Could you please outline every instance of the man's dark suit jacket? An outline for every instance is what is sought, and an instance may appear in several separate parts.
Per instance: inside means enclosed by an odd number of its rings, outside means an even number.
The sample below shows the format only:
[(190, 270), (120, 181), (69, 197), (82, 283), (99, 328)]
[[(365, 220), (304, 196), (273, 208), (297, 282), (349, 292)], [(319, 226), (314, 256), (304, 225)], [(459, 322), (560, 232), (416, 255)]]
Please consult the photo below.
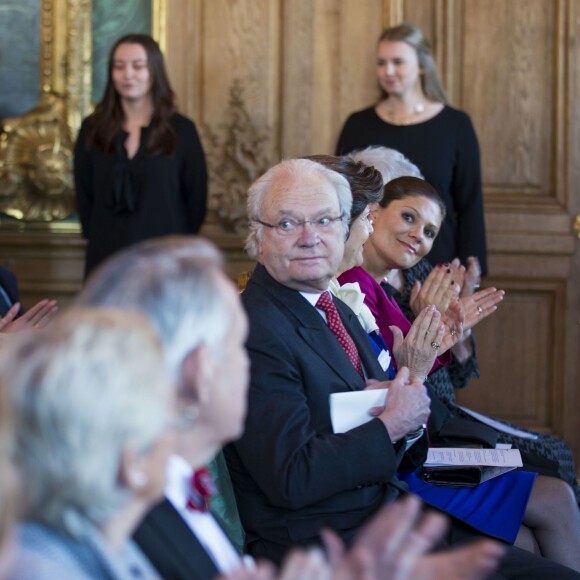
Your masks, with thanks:
[[(329, 410), (329, 394), (363, 389), (365, 384), (319, 313), (300, 293), (281, 285), (271, 277), (263, 266), (258, 266), (241, 298), (250, 319), (250, 332), (247, 344), (251, 361), (251, 377), (248, 412), (244, 436), (225, 450), (249, 552), (278, 562), (291, 546), (316, 542), (321, 528), (329, 525), (348, 541), (360, 526), (386, 501), (394, 500), (406, 487), (396, 479), (396, 473), (405, 452), (403, 443), (393, 445), (382, 421), (375, 419), (344, 434), (333, 434)], [(383, 380), (389, 379), (378, 363), (366, 334), (351, 309), (339, 300), (334, 301), (347, 330), (355, 342), (368, 377)], [(411, 448), (409, 454), (413, 464), (421, 464), (425, 457), (427, 445), (424, 439)]]
[[(249, 552), (258, 557), (265, 557), (278, 563), (291, 546), (316, 542), (321, 528), (329, 525), (348, 542), (364, 522), (375, 513), (382, 503), (390, 501), (406, 491), (396, 477), (396, 470), (406, 462), (408, 467), (423, 463), (426, 453), (426, 443), (422, 439), (405, 455), (401, 444), (393, 446), (383, 423), (377, 419), (343, 434), (333, 434), (329, 414), (329, 397), (331, 393), (362, 389), (365, 385), (321, 316), (302, 295), (276, 282), (259, 264), (241, 297), (251, 322), (247, 346), (251, 360), (251, 377), (248, 414), (244, 436), (225, 450)], [(506, 556), (494, 578), (526, 579), (565, 578), (580, 578), (574, 571), (509, 545)], [(379, 366), (366, 334), (351, 310), (339, 300), (334, 300), (341, 318), (356, 345), (368, 377), (386, 381), (386, 375)], [(457, 541), (474, 535), (473, 530), (454, 518), (450, 541)], [(435, 400), (435, 419), (445, 425), (439, 414), (440, 405)]]
[(210, 580), (216, 577), (219, 573), (213, 561), (207, 553), (193, 532), (168, 500), (166, 498), (149, 512), (134, 534), (133, 538), (164, 580)]

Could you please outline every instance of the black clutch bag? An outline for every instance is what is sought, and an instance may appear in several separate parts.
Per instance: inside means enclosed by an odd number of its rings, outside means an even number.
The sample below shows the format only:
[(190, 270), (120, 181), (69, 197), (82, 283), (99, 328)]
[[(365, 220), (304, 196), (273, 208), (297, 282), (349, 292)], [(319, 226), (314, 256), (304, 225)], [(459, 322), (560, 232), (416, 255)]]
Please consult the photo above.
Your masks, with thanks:
[(467, 466), (463, 467), (453, 466), (436, 466), (432, 467), (423, 467), (421, 478), (427, 483), (444, 486), (476, 486), (484, 480), (484, 467), (480, 466)]

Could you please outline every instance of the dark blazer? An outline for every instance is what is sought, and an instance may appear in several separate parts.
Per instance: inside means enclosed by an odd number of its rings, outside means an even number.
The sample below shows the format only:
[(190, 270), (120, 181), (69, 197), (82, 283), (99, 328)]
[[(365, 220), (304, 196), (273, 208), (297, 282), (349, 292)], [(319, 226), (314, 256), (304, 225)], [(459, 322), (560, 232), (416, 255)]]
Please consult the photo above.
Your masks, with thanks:
[(219, 573), (213, 561), (207, 553), (195, 535), (169, 501), (165, 499), (150, 511), (135, 532), (133, 539), (165, 580), (209, 580), (216, 577)]
[[(12, 305), (20, 300), (17, 280), (14, 274), (4, 267), (0, 267), (0, 284), (8, 296), (12, 304), (7, 304), (4, 298), (0, 295), (0, 317), (4, 317)], [(19, 315), (23, 312), (21, 308)]]
[[(344, 434), (333, 434), (330, 417), (329, 398), (331, 393), (363, 389), (365, 384), (319, 313), (301, 294), (278, 283), (259, 264), (241, 297), (251, 322), (247, 345), (251, 361), (251, 381), (245, 435), (225, 450), (249, 552), (256, 556), (264, 556), (278, 562), (292, 545), (316, 542), (321, 527), (330, 526), (348, 541), (356, 531), (384, 502), (396, 498), (406, 487), (396, 479), (396, 473), (405, 452), (403, 444), (393, 445), (384, 424), (377, 418)], [(355, 342), (368, 377), (387, 380), (365, 333), (351, 309), (339, 300), (334, 300), (344, 325)], [(416, 462), (423, 462), (426, 453), (427, 443), (423, 439), (407, 453)]]

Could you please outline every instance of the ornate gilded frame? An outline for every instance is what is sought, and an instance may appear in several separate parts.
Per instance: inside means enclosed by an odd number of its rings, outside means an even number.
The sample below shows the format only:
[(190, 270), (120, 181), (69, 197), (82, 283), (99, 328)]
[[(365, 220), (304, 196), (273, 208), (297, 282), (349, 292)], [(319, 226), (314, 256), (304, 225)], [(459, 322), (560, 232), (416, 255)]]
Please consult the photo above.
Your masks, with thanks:
[[(6, 119), (0, 124), (0, 213), (16, 219), (1, 223), (3, 227), (36, 227), (79, 232), (78, 221), (65, 221), (74, 211), (74, 187), (72, 175), (72, 164), (74, 141), (82, 120), (91, 110), (92, 46), (92, 0), (40, 0), (40, 96), (38, 105), (22, 116)], [(166, 46), (167, 16), (167, 0), (152, 0), (152, 33), (164, 51)]]

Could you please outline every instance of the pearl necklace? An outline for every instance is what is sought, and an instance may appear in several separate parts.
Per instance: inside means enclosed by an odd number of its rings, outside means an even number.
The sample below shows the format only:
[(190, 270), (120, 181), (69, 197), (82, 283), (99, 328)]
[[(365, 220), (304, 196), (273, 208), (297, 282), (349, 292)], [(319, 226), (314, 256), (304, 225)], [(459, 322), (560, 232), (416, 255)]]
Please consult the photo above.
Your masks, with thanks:
[(413, 107), (413, 112), (409, 114), (405, 115), (401, 117), (397, 117), (392, 110), (386, 110), (387, 115), (389, 120), (392, 124), (399, 125), (407, 125), (411, 123), (416, 117), (423, 113), (425, 109), (425, 105), (421, 102), (417, 102)]

